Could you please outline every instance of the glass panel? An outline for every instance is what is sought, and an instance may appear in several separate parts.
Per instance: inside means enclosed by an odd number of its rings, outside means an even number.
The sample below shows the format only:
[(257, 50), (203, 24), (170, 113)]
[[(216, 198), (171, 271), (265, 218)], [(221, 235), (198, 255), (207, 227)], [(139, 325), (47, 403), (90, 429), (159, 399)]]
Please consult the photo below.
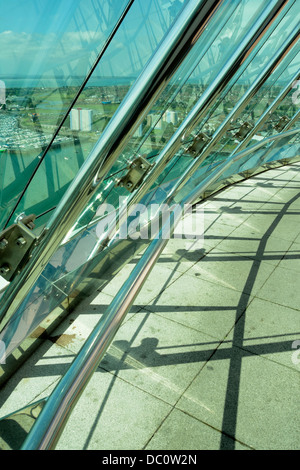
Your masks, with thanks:
[[(288, 125), (290, 121), (296, 113), (298, 109), (295, 93), (296, 80), (294, 80), (290, 89), (290, 90), (274, 111), (271, 114), (266, 121), (260, 128), (252, 140), (248, 144), (248, 146), (253, 144), (255, 140), (275, 134), (282, 131), (286, 125)], [(290, 63), (283, 72), (274, 85), (270, 88), (266, 94), (266, 106), (270, 104), (290, 82), (292, 77), (299, 77), (300, 56), (299, 52), (294, 59)]]
[[(208, 132), (217, 129), (218, 127), (233, 108), (233, 104), (237, 102), (249, 88), (256, 78), (263, 70), (275, 52), (288, 37), (292, 30), (297, 26), (298, 22), (297, 18), (298, 6), (296, 2), (290, 4), (287, 13), (283, 16), (279, 16), (276, 27), (272, 34), (267, 34), (258, 45), (255, 56), (242, 74), (238, 72), (228, 85), (224, 90), (217, 101), (211, 108), (207, 115), (197, 128), (199, 131), (207, 122), (207, 128)], [(271, 80), (277, 79), (282, 72), (283, 68), (274, 71)], [(259, 105), (263, 88), (256, 94), (258, 106)]]
[[(131, 196), (126, 190), (115, 185), (117, 179), (124, 174), (125, 165), (135, 156), (145, 154), (149, 161), (154, 161), (165, 144), (182, 123), (194, 104), (218, 75), (265, 5), (255, 0), (227, 1), (212, 21), (188, 58), (182, 64), (172, 82), (152, 108), (142, 126), (133, 137), (115, 165), (75, 225), (69, 239), (64, 242), (54, 255), (36, 284), (12, 319), (9, 326), (1, 332), (1, 341), (19, 343), (21, 335), (29, 334), (47, 314), (51, 309), (72, 292), (80, 281), (86, 278), (91, 267), (102, 263), (98, 278), (109, 272), (111, 276), (112, 249), (117, 245), (115, 256), (121, 264), (120, 257), (130, 257), (137, 247), (136, 242), (112, 240), (117, 244), (107, 247), (101, 252), (95, 250), (103, 233), (97, 230), (98, 218), (94, 218), (99, 205), (105, 202), (118, 209), (121, 196), (121, 204), (125, 204)], [(114, 113), (134, 80), (157, 46), (184, 2), (159, 0), (148, 2), (136, 0), (134, 6), (78, 99), (68, 122), (72, 137), (66, 145), (58, 140), (63, 136), (63, 129), (58, 135), (55, 145), (48, 152), (15, 212), (14, 217), (21, 212), (37, 212), (41, 224), (47, 220), (48, 213), (56, 204)], [(202, 129), (210, 135), (222, 124), (235, 104), (245, 93), (253, 80), (274, 55), (272, 40), (259, 56), (260, 45), (251, 58), (253, 62), (242, 75), (239, 70), (218, 101), (208, 112), (195, 131)], [(149, 207), (154, 203), (162, 204), (184, 171), (195, 161), (186, 148), (186, 141), (181, 149), (173, 158), (141, 201)], [(257, 167), (266, 162), (296, 155), (299, 150), (299, 144), (294, 137), (285, 141), (267, 145), (251, 156), (247, 156), (221, 175), (218, 184), (226, 177), (238, 172)], [(179, 202), (231, 154), (238, 144), (234, 137), (226, 135), (209, 157), (175, 199)], [(281, 66), (274, 71), (264, 89), (258, 93), (241, 116), (245, 117), (254, 112), (257, 121), (262, 111), (259, 101), (266, 91), (272, 100), (290, 78), (293, 51), (287, 55)], [(285, 38), (285, 32), (294, 20), (290, 11), (289, 21), (280, 24), (275, 34), (277, 49)], [(15, 159), (9, 158), (6, 153), (2, 161), (4, 170), (12, 173), (17, 165)], [(96, 82), (109, 78), (108, 84)], [(79, 108), (93, 113), (80, 113)], [(85, 125), (90, 126), (88, 130), (81, 128)], [(3, 173), (0, 181), (4, 182)]]
[[(255, 95), (249, 102), (237, 120), (234, 121), (229, 131), (220, 139), (211, 155), (209, 157), (209, 161), (220, 160), (221, 155), (223, 159), (228, 157), (240, 142), (235, 136), (241, 127), (245, 122), (250, 124), (253, 128), (261, 116), (291, 79), (291, 72), (295, 70), (295, 64), (299, 62), (299, 55), (295, 57), (296, 51), (294, 47), (291, 51)], [(278, 122), (278, 118), (273, 118), (281, 111), (279, 106), (265, 125), (254, 137), (255, 141), (278, 132), (275, 126)], [(233, 108), (232, 103), (242, 98), (242, 94), (244, 89), (244, 85), (238, 84), (233, 88), (228, 97), (226, 102), (231, 103), (231, 109)], [(289, 108), (288, 115), (291, 118), (293, 114), (293, 105), (290, 92), (284, 101), (285, 105), (281, 105)], [(267, 128), (268, 132), (262, 131)], [(255, 142), (252, 139), (251, 145)]]
[[(153, 106), (144, 122), (130, 140), (123, 152), (120, 161), (114, 167), (93, 199), (92, 205), (94, 212), (85, 211), (84, 216), (80, 218), (74, 228), (75, 231), (80, 227), (92, 220), (98, 206), (105, 201), (115, 207), (120, 198), (129, 198), (128, 192), (125, 188), (116, 187), (117, 182), (124, 174), (124, 162), (128, 162), (141, 155), (153, 162), (167, 142), (182, 123), (209, 84), (215, 79), (247, 32), (250, 25), (257, 19), (265, 5), (242, 0), (233, 2), (226, 0), (223, 6), (210, 21), (205, 31), (196, 44), (189, 56), (185, 59), (163, 94)], [(160, 186), (166, 175), (175, 163), (171, 162), (167, 170), (163, 172), (157, 180), (154, 186)], [(182, 172), (188, 164), (188, 158), (180, 160), (177, 171)], [(228, 44), (225, 49), (221, 51), (222, 46), (228, 39)], [(169, 176), (173, 177), (174, 171)]]
[[(270, 37), (258, 50), (258, 52), (246, 69), (238, 79), (234, 78), (231, 83), (222, 94), (220, 99), (201, 123), (197, 127), (195, 134), (201, 130), (211, 136), (223, 124), (224, 120), (232, 110), (235, 104), (244, 99), (244, 95), (260, 73), (264, 71), (265, 66), (268, 65), (274, 54), (274, 45), (276, 41), (276, 47), (280, 47), (287, 38), (291, 31), (297, 24), (297, 20), (295, 17), (297, 7), (295, 3), (291, 7), (287, 15), (279, 23), (273, 34)], [(209, 161), (218, 161), (223, 159), (230, 155), (232, 151), (236, 148), (239, 142), (234, 136), (244, 122), (254, 126), (264, 111), (277, 96), (288, 82), (297, 69), (300, 55), (296, 56), (299, 49), (298, 45), (295, 45), (282, 62), (273, 72), (269, 78), (248, 103), (243, 112), (239, 114), (239, 117), (232, 122), (230, 129), (218, 142), (214, 150), (209, 157)], [(289, 115), (293, 115), (293, 106), (290, 107)]]
[[(103, 130), (127, 93), (131, 85), (155, 50), (186, 1), (182, 0), (168, 3), (163, 0), (145, 1), (135, 0), (131, 8), (106, 51), (80, 95), (53, 144), (41, 162), (37, 171), (14, 213), (12, 219), (24, 211), (41, 215), (55, 206), (78, 171), (83, 162), (93, 148)], [(105, 20), (102, 15), (104, 4), (99, 0), (93, 5), (97, 7), (97, 17), (92, 20), (101, 23)], [(58, 119), (50, 114), (47, 106), (44, 112), (48, 127), (50, 119), (52, 125)], [(64, 96), (70, 91), (59, 83), (55, 94)], [(125, 2), (116, 2), (118, 13), (122, 12)], [(76, 81), (80, 68), (73, 71), (69, 69), (69, 74), (74, 75)], [(66, 53), (72, 55), (72, 42), (69, 34), (70, 45)], [(10, 204), (3, 218), (7, 216), (13, 204)], [(84, 64), (87, 58), (83, 55), (81, 60)], [(39, 87), (39, 93), (44, 93)], [(90, 25), (91, 31), (95, 29)], [(89, 11), (87, 7), (83, 11)], [(81, 32), (79, 24), (78, 29)]]
[[(0, 224), (1, 229), (31, 175), (40, 161), (57, 128), (75, 97), (83, 80), (90, 69), (126, 5), (128, 0), (26, 0), (13, 0), (1, 4), (0, 36), (0, 77), (2, 85), (0, 108), (0, 153), (1, 157), (0, 176), (1, 205)], [(39, 180), (50, 191), (55, 187), (61, 189), (65, 183), (66, 173), (70, 172), (70, 168), (66, 168), (65, 157), (68, 152), (66, 147), (75, 141), (67, 120), (55, 141), (54, 146), (62, 164), (61, 171), (63, 175), (58, 182), (57, 169), (54, 163), (48, 164), (49, 178)], [(73, 174), (83, 158), (79, 153), (73, 161)], [(33, 206), (45, 196), (44, 190), (40, 197), (33, 198)]]
[[(238, 131), (238, 127), (245, 121), (249, 120), (252, 125), (256, 123), (266, 107), (266, 96), (270, 95), (275, 98), (291, 78), (291, 73), (295, 73), (299, 58), (297, 54), (298, 49), (296, 45), (288, 54), (263, 85), (240, 114), (239, 119), (235, 121), (229, 131), (216, 144), (214, 149), (203, 164), (203, 167), (212, 162), (216, 164), (227, 159), (236, 148), (239, 142), (234, 134)], [(279, 48), (286, 39), (289, 33), (281, 29), (286, 27), (286, 21), (281, 21), (270, 38), (263, 46), (258, 48), (258, 52), (254, 55), (249, 65), (243, 73), (238, 78), (234, 78), (226, 90), (227, 94), (222, 96), (222, 107), (227, 108), (221, 112), (218, 106), (213, 115), (209, 110), (210, 119), (205, 118), (199, 125), (194, 132), (195, 135), (201, 130), (211, 137), (218, 127), (223, 125), (224, 119), (234, 107), (244, 96), (250, 85), (264, 69), (264, 64), (269, 63), (272, 59), (274, 52), (271, 46), (274, 45), (273, 36), (283, 38), (277, 44)], [(161, 197), (161, 201), (163, 204), (162, 188), (165, 188), (166, 192), (164, 196), (166, 198), (168, 192), (172, 187), (169, 182), (181, 176), (192, 160), (191, 155), (183, 149), (178, 152), (176, 161), (171, 162), (158, 178), (155, 185), (160, 188), (152, 193), (152, 200), (148, 197), (141, 201), (147, 200), (147, 204), (157, 203), (158, 193)], [(293, 28), (296, 23), (293, 19), (295, 12), (292, 8), (289, 13), (290, 24)], [(200, 182), (203, 174), (200, 170), (197, 174), (198, 182)], [(188, 81), (190, 88), (190, 96), (192, 87)]]

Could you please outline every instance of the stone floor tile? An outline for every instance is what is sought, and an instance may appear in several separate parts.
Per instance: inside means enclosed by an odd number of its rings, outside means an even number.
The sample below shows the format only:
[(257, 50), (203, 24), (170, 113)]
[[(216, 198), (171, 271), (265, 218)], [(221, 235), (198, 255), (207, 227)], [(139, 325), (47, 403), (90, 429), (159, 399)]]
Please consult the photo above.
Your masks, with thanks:
[(236, 254), (232, 254), (225, 252), (220, 252), (217, 247), (188, 269), (185, 274), (214, 283), (218, 286), (222, 286), (236, 290), (251, 295), (255, 295), (269, 277), (275, 268), (272, 264), (264, 261), (252, 260)]
[(257, 297), (262, 299), (298, 310), (300, 305), (300, 291), (297, 287), (297, 282), (295, 282), (297, 278), (297, 273), (292, 270), (277, 266), (275, 270), (272, 273), (269, 278), (256, 295)]
[[(293, 243), (290, 247), (289, 251), (287, 252), (280, 262), (278, 266), (284, 268), (293, 270), (300, 274), (300, 243)], [(299, 236), (299, 240), (300, 242), (300, 238)]]
[(218, 345), (218, 341), (198, 331), (151, 312), (141, 311), (120, 328), (114, 341), (100, 365), (104, 369), (111, 372), (121, 378), (163, 400), (168, 403), (173, 404), (177, 401), (198, 372), (199, 368), (207, 361)]
[(134, 386), (110, 374), (96, 371), (91, 379), (75, 407), (67, 423), (56, 449), (61, 450), (131, 450), (141, 449), (145, 446), (161, 423), (169, 413), (171, 409), (169, 405)]
[(197, 330), (214, 338), (223, 339), (230, 331), (235, 322), (244, 311), (250, 299), (248, 294), (242, 294), (236, 290), (212, 283), (194, 276), (184, 274), (165, 290), (153, 303), (149, 303), (145, 308), (160, 315), (164, 318), (170, 319), (181, 324)]
[[(166, 419), (147, 445), (145, 450), (158, 450), (162, 449), (167, 450), (213, 450), (218, 450), (220, 445), (221, 433), (218, 431), (187, 414), (175, 408)], [(239, 450), (249, 450), (248, 447), (240, 443), (236, 442), (234, 447)], [(190, 453), (191, 458), (195, 457)], [(230, 442), (232, 440), (228, 438)]]
[(220, 431), (224, 434), (220, 443), (220, 449), (236, 448), (234, 442), (228, 442), (227, 436), (245, 443), (251, 448), (269, 450), (286, 449), (295, 450), (299, 448), (299, 427), (295, 418), (299, 411), (298, 404), (296, 398), (300, 383), (300, 376), (299, 372), (259, 356), (248, 353), (244, 350), (234, 347), (229, 343), (224, 343), (205, 366), (178, 402), (177, 407), (183, 411)]
[[(297, 365), (293, 361), (293, 357), (294, 349), (300, 339), (300, 312), (269, 301), (254, 298), (250, 304), (241, 320), (241, 340), (240, 345), (251, 353), (259, 355), (279, 363), (293, 369), (297, 370)], [(240, 326), (238, 321), (237, 326)]]

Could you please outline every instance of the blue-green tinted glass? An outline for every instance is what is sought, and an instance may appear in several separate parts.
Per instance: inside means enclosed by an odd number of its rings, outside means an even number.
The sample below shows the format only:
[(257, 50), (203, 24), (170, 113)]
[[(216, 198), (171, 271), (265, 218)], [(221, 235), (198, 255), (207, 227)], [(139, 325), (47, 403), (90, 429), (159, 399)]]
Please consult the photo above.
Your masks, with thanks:
[[(214, 15), (190, 54), (183, 62), (168, 86), (148, 114), (146, 118), (129, 141), (119, 160), (104, 183), (100, 188), (90, 207), (94, 210), (97, 206), (105, 201), (114, 206), (118, 206), (119, 198), (128, 196), (126, 189), (117, 186), (117, 182), (124, 174), (124, 164), (140, 155), (145, 156), (153, 163), (165, 145), (182, 123), (202, 94), (209, 85), (217, 76), (246, 34), (251, 24), (259, 17), (265, 5), (244, 1), (237, 1), (233, 2), (228, 0), (223, 3), (222, 8)], [(83, 215), (77, 223), (75, 228), (89, 222), (94, 212), (86, 210)], [(181, 173), (189, 162), (188, 157), (176, 168)], [(220, 53), (221, 45), (229, 38), (229, 45)], [(156, 182), (156, 186), (160, 184), (165, 175), (165, 171)], [(176, 172), (172, 171), (169, 176), (173, 178)], [(174, 162), (169, 165), (173, 168)], [(169, 168), (166, 171), (169, 175)]]
[[(149, 1), (135, 0), (128, 13), (84, 88), (80, 94), (51, 147), (43, 160), (14, 212), (13, 218), (24, 212), (31, 212), (41, 215), (52, 209), (56, 205), (94, 146), (102, 132), (145, 65), (185, 4), (184, 0), (177, 0), (170, 3), (162, 0)], [(53, 125), (53, 118), (48, 110), (44, 112), (49, 126), (49, 120)], [(98, 13), (103, 10), (103, 2), (98, 1)], [(57, 94), (68, 92), (63, 88), (58, 88)], [(7, 168), (11, 163), (8, 156)], [(125, 163), (121, 155), (120, 162)], [(38, 122), (43, 118), (40, 114)]]
[[(93, 64), (127, 3), (127, 0), (42, 0), (13, 0), (9, 2), (1, 2), (0, 33), (0, 87), (1, 91), (0, 116), (0, 153), (1, 157), (0, 174), (0, 228), (2, 227), (31, 175), (38, 164), (53, 135), (75, 97), (83, 80)], [(61, 176), (57, 176), (58, 168), (54, 163), (52, 171), (48, 163), (49, 178), (41, 183), (51, 191), (54, 184), (63, 185), (66, 177), (63, 173), (69, 170), (61, 168)], [(63, 148), (73, 137), (67, 122), (54, 143), (63, 160)], [(33, 199), (33, 205), (46, 196), (40, 184), (41, 194)]]
[[(12, 319), (10, 325), (4, 332), (2, 338), (12, 338), (22, 320), (27, 327), (27, 332), (32, 331), (49, 312), (74, 290), (81, 281), (88, 279), (88, 283), (92, 283), (92, 276), (88, 276), (94, 267), (97, 279), (103, 281), (116, 272), (111, 267), (113, 245), (98, 251), (99, 236), (94, 215), (98, 205), (105, 201), (117, 203), (122, 195), (129, 199), (127, 190), (115, 186), (116, 180), (123, 174), (124, 166), (131, 156), (144, 153), (149, 160), (154, 160), (184, 121), (185, 117), (214, 81), (262, 10), (270, 2), (258, 2), (254, 0), (224, 2), (217, 25), (211, 17), (206, 34), (200, 39), (192, 53), (183, 64), (159, 101), (155, 103), (144, 124), (128, 144), (126, 150), (110, 173), (70, 234), (51, 259), (36, 284)], [(106, 57), (76, 103), (75, 111), (67, 124), (72, 131), (73, 142), (66, 144), (67, 152), (60, 142), (49, 152), (18, 209), (45, 211), (56, 204), (58, 195), (63, 192), (76, 173), (79, 166), (117, 108), (139, 71), (155, 49), (164, 33), (182, 7), (184, 2), (135, 2), (135, 27), (126, 22), (119, 32), (120, 40), (107, 50)], [(276, 25), (275, 35), (267, 47), (263, 35), (248, 62), (242, 64), (230, 83), (213, 105), (206, 110), (195, 130), (182, 141), (182, 148), (177, 152), (143, 200), (148, 207), (155, 202), (162, 204), (173, 191), (180, 176), (197, 160), (191, 152), (186, 150), (186, 146), (198, 130), (205, 130), (210, 138), (220, 128), (240, 100), (244, 100), (253, 82), (270, 62), (274, 54), (290, 32), (295, 20), (292, 12)], [(269, 102), (275, 99), (296, 73), (298, 65), (298, 59), (294, 47), (273, 70), (269, 77), (242, 109), (225, 136), (216, 140), (211, 152), (181, 191), (176, 194), (174, 200), (179, 202), (224, 164), (230, 160), (240, 143), (234, 134), (239, 119), (252, 118), (252, 124), (256, 125)], [(263, 146), (243, 155), (221, 173), (210, 190), (216, 189), (234, 175), (259, 168), (264, 164), (296, 156), (299, 152), (299, 137), (290, 136), (275, 141), (263, 142)], [(123, 57), (127, 67), (124, 72), (127, 82), (117, 85), (113, 80), (107, 85), (96, 83), (108, 73), (114, 79), (121, 68), (120, 63)], [(295, 87), (287, 95), (275, 112), (286, 111), (291, 119), (295, 108), (289, 108), (289, 100), (298, 100), (298, 79)], [(126, 240), (123, 247), (117, 246), (114, 260), (123, 258), (126, 262), (137, 247), (133, 240)], [(141, 27), (144, 18), (146, 22), (147, 41), (141, 43)], [(91, 125), (91, 130), (74, 129), (82, 119)], [(274, 127), (266, 132), (262, 126), (260, 130), (262, 138), (278, 132)], [(78, 108), (92, 111), (92, 120), (83, 117)], [(7, 160), (5, 166), (14, 165), (16, 160)], [(232, 8), (230, 16), (224, 6)], [(47, 213), (39, 219), (47, 220)]]

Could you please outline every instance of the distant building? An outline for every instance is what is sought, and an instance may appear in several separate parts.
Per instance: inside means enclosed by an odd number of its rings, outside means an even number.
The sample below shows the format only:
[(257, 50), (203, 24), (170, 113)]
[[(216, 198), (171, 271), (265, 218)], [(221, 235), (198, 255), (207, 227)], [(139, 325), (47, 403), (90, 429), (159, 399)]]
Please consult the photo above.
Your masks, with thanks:
[(6, 87), (5, 82), (0, 80), (0, 105), (6, 105)]
[(164, 120), (168, 123), (177, 124), (178, 122), (178, 113), (175, 111), (168, 110), (164, 113), (163, 117), (163, 121)]
[(92, 110), (77, 108), (73, 108), (70, 113), (70, 129), (72, 130), (91, 131), (92, 129)]
[(70, 113), (70, 129), (73, 130), (80, 130), (80, 113), (81, 109), (75, 109), (73, 108)]
[(140, 124), (139, 127), (138, 127), (133, 135), (133, 137), (141, 137), (143, 136), (143, 132), (144, 126), (143, 124)]
[(85, 110), (81, 110), (80, 117), (80, 129), (83, 131), (91, 131), (92, 129), (92, 110), (83, 109)]

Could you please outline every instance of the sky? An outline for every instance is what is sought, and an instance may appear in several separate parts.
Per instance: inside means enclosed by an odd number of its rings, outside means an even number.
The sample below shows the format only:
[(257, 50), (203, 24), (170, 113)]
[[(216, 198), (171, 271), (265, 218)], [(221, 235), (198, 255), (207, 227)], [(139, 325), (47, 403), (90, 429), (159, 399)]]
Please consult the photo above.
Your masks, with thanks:
[[(24, 76), (44, 73), (54, 67), (62, 61), (71, 61), (98, 48), (105, 39), (104, 23), (101, 30), (95, 16), (91, 14), (91, 10), (87, 11), (91, 4), (89, 0), (14, 0), (7, 1), (0, 0), (0, 74), (7, 76)], [(110, 13), (111, 22), (119, 15), (121, 7), (125, 4), (125, 0), (114, 2), (115, 6), (114, 13)]]
[[(6, 77), (54, 77), (63, 76), (67, 79), (73, 76), (84, 77), (95, 60), (112, 28), (127, 4), (128, 0), (0, 0), (0, 80)], [(177, 13), (188, 0), (135, 0), (134, 4), (97, 70), (98, 76), (136, 76), (140, 71), (165, 34), (172, 19), (170, 7)], [(260, 11), (267, 2), (258, 2), (258, 0), (223, 0), (231, 3), (242, 4), (241, 13), (238, 20), (237, 32), (242, 31), (244, 22)], [(220, 37), (215, 46), (219, 51), (226, 37), (233, 46), (237, 33), (230, 28), (224, 28), (224, 38)]]
[[(62, 73), (80, 75), (85, 76), (89, 68), (95, 59), (111, 30), (127, 4), (128, 0), (0, 0), (0, 77), (51, 74), (54, 69), (63, 69)], [(122, 56), (124, 70), (138, 68), (137, 60), (142, 63), (145, 53), (149, 55), (150, 49), (154, 49), (167, 28), (166, 12), (163, 7), (175, 2), (181, 8), (184, 0), (136, 0), (126, 20), (126, 29), (121, 30), (107, 56), (106, 74), (113, 73), (108, 64), (111, 60), (111, 56), (115, 54), (127, 44), (131, 44), (143, 37), (138, 47), (134, 46), (134, 51), (131, 58)], [(144, 25), (147, 18), (152, 19), (150, 29), (146, 33)], [(120, 65), (120, 60), (113, 65), (118, 69)]]

